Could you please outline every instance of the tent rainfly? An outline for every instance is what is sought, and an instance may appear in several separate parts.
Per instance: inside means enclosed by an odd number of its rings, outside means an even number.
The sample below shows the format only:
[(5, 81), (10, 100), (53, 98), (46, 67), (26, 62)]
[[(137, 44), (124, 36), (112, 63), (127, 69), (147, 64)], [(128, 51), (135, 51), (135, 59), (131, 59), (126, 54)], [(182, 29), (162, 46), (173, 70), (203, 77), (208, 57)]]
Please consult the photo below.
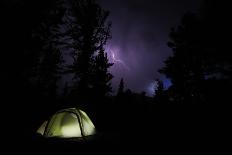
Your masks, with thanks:
[(96, 132), (95, 127), (90, 119), (85, 112), (79, 109), (75, 108), (70, 108), (68, 109), (64, 109), (57, 112), (48, 120), (43, 123), (37, 131), (37, 132), (45, 137), (52, 137), (69, 138), (73, 138), (80, 137), (85, 138), (83, 137), (94, 135)]

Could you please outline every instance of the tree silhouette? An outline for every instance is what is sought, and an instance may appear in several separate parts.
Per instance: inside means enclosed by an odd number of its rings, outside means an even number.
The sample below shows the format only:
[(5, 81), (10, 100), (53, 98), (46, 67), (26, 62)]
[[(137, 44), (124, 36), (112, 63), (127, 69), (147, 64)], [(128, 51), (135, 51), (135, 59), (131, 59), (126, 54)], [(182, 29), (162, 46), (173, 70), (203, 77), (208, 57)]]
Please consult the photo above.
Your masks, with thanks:
[(162, 81), (158, 79), (156, 79), (156, 84), (157, 82), (155, 89), (155, 94), (157, 95), (162, 94), (164, 90), (164, 86)]
[[(60, 0), (36, 0), (32, 1), (24, 0), (19, 1), (10, 1), (4, 4), (3, 9), (1, 6), (1, 16), (4, 15), (1, 19), (3, 20), (1, 30), (2, 37), (4, 38), (2, 49), (4, 51), (2, 57), (4, 60), (0, 62), (4, 64), (3, 74), (4, 76), (3, 84), (4, 83), (3, 89), (6, 94), (4, 99), (7, 106), (11, 107), (13, 113), (18, 116), (17, 120), (24, 120), (21, 124), (22, 127), (19, 132), (23, 134), (31, 134), (38, 126), (38, 122), (50, 112), (54, 109), (56, 102), (49, 99), (51, 94), (54, 96), (56, 90), (55, 86), (57, 75), (57, 70), (60, 63), (60, 55), (56, 45), (52, 42), (55, 40), (54, 31), (55, 28), (61, 20), (63, 10), (61, 9)], [(46, 97), (42, 96), (43, 92), (40, 87), (46, 88)], [(37, 84), (40, 76), (41, 85)], [(15, 125), (19, 125), (19, 121), (15, 121)], [(14, 102), (16, 98), (18, 102)]]
[[(207, 103), (211, 95), (215, 89), (219, 91), (219, 88), (214, 88), (219, 79), (230, 85), (232, 84), (230, 82), (231, 76), (228, 75), (231, 74), (231, 58), (226, 51), (228, 51), (224, 48), (229, 46), (226, 44), (227, 40), (222, 34), (226, 34), (229, 29), (225, 27), (222, 23), (228, 23), (228, 20), (222, 17), (228, 16), (222, 9), (221, 4), (223, 3), (215, 3), (216, 1), (207, 2), (206, 4), (199, 14), (188, 13), (183, 16), (182, 20), (181, 25), (176, 28), (172, 28), (170, 34), (171, 42), (168, 42), (168, 46), (172, 48), (173, 52), (173, 56), (169, 57), (166, 61), (166, 66), (159, 71), (164, 74), (171, 79), (173, 85), (170, 89), (172, 90), (174, 100), (178, 103)], [(215, 85), (211, 85), (213, 82), (211, 81), (215, 81)], [(217, 91), (218, 95), (223, 93)], [(221, 10), (221, 12), (215, 10)]]
[(47, 49), (46, 51), (41, 59), (41, 62), (38, 67), (38, 75), (37, 86), (40, 91), (44, 96), (52, 98), (56, 97), (57, 93), (57, 81), (59, 80), (61, 71), (62, 70), (61, 66), (63, 61), (62, 55), (59, 49), (55, 49), (49, 48), (47, 52)]
[(94, 74), (93, 91), (93, 95), (94, 93), (95, 97), (101, 99), (105, 97), (105, 95), (106, 95), (112, 91), (111, 83), (110, 82), (113, 77), (113, 75), (108, 72), (109, 67), (110, 67), (114, 64), (107, 61), (109, 61), (107, 57), (107, 53), (105, 53), (103, 47), (101, 47), (99, 51), (97, 56), (95, 57)]
[(170, 36), (173, 41), (168, 43), (169, 47), (173, 48), (174, 56), (169, 58), (166, 62), (166, 67), (160, 72), (165, 74), (171, 78), (173, 84), (173, 88), (175, 88), (176, 95), (175, 97), (178, 102), (187, 102), (183, 100), (191, 100), (192, 96), (199, 93), (199, 89), (198, 85), (204, 78), (203, 68), (205, 62), (203, 58), (203, 54), (199, 48), (199, 46), (191, 46), (197, 42), (199, 32), (198, 26), (199, 28), (199, 22), (197, 18), (194, 14), (186, 14), (182, 20), (182, 25), (176, 29), (178, 30), (172, 29)]
[[(44, 111), (52, 112), (58, 108), (58, 104), (55, 100), (57, 97), (57, 92), (58, 88), (57, 83), (61, 76), (61, 72), (63, 68), (62, 63), (63, 65), (63, 56), (61, 50), (59, 49), (60, 29), (60, 24), (62, 23), (62, 19), (64, 15), (64, 9), (62, 5), (62, 1), (58, 0), (59, 1), (51, 1), (50, 7), (46, 8), (46, 10), (41, 12), (41, 16), (43, 16), (32, 29), (31, 45), (25, 54), (28, 56), (28, 60), (34, 64), (28, 65), (31, 67), (27, 72), (31, 74), (31, 76), (25, 75), (29, 80), (29, 85), (32, 85), (30, 91), (34, 92), (34, 96), (38, 98), (43, 104), (42, 105)], [(30, 60), (31, 56), (34, 59)]]
[[(67, 33), (70, 37), (71, 40), (68, 46), (73, 50), (73, 55), (74, 63), (70, 66), (70, 70), (74, 75), (75, 83), (75, 87), (73, 93), (79, 96), (79, 99), (89, 99), (89, 96), (91, 96), (92, 89), (94, 86), (93, 82), (97, 75), (94, 75), (96, 69), (95, 67), (95, 58), (94, 58), (99, 50), (103, 50), (103, 46), (110, 37), (110, 30), (111, 24), (106, 22), (107, 16), (108, 18), (109, 13), (101, 8), (94, 0), (82, 0), (78, 1), (74, 0), (69, 0), (69, 7), (66, 18)], [(106, 67), (109, 68), (110, 66), (106, 63)], [(100, 68), (100, 66), (97, 67)]]
[(124, 92), (124, 82), (123, 78), (121, 78), (118, 89), (117, 96), (122, 96)]
[(154, 90), (155, 88), (154, 103), (157, 104), (167, 104), (169, 99), (167, 95), (167, 91), (165, 90), (164, 89), (164, 85), (162, 81), (158, 79), (154, 80), (156, 81), (156, 84)]

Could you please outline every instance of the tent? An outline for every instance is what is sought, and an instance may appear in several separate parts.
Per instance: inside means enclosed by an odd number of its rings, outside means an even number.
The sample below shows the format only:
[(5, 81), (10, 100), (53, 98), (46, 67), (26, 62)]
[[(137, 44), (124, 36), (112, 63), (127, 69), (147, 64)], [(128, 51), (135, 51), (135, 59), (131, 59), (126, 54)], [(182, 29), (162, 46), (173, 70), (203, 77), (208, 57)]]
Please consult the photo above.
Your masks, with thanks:
[(45, 137), (51, 137), (70, 138), (78, 137), (85, 138), (83, 137), (94, 135), (96, 132), (95, 127), (90, 119), (85, 112), (79, 109), (75, 108), (67, 108), (69, 109), (64, 109), (57, 112), (53, 115), (52, 115), (50, 119), (46, 121), (41, 125), (37, 131), (37, 132)]

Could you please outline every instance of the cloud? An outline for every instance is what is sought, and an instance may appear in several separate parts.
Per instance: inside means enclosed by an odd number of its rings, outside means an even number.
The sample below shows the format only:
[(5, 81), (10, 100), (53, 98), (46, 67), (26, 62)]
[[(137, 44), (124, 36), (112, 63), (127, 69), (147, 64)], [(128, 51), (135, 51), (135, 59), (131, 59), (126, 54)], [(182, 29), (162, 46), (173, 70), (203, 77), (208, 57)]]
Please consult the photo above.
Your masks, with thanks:
[(110, 10), (111, 14), (109, 18), (112, 22), (112, 39), (109, 41), (107, 46), (115, 47), (119, 50), (117, 54), (120, 58), (130, 69), (129, 71), (117, 64), (112, 67), (111, 71), (115, 77), (113, 80), (114, 89), (116, 90), (121, 77), (125, 78), (126, 87), (138, 92), (147, 91), (147, 87), (157, 78), (164, 78), (157, 71), (164, 66), (164, 60), (172, 54), (171, 50), (166, 46), (166, 42), (169, 40), (168, 35), (171, 27), (176, 26), (179, 22), (182, 16), (186, 11), (198, 8), (200, 0), (190, 1), (179, 0), (175, 1), (167, 0), (118, 0), (100, 0), (100, 4), (106, 9)]

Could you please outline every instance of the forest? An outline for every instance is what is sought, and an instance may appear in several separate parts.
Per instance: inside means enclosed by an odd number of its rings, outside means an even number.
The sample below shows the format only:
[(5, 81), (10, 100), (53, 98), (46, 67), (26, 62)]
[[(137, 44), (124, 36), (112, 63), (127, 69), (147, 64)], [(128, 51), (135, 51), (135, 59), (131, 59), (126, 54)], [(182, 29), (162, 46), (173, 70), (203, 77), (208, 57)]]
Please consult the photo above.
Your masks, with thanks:
[[(50, 145), (45, 147), (45, 142), (36, 136), (36, 131), (43, 121), (58, 110), (73, 107), (78, 107), (88, 113), (96, 128), (103, 136), (98, 140), (91, 142), (91, 146), (97, 145), (102, 150), (106, 145), (117, 148), (122, 147), (129, 148), (128, 143), (134, 146), (149, 145), (154, 146), (154, 150), (164, 147), (172, 147), (177, 148), (182, 147), (212, 149), (212, 146), (226, 145), (221, 143), (223, 138), (228, 137), (230, 111), (232, 80), (232, 60), (230, 42), (231, 23), (230, 6), (223, 1), (211, 0), (205, 0), (198, 13), (188, 12), (182, 16), (179, 26), (170, 28), (169, 37), (166, 45), (172, 49), (172, 55), (167, 58), (165, 65), (158, 72), (169, 78), (172, 84), (169, 88), (165, 89), (162, 79), (156, 79), (156, 85), (153, 97), (147, 96), (145, 92), (138, 93), (126, 87), (126, 82), (123, 77), (118, 85), (117, 92), (113, 94), (111, 82), (114, 77), (109, 70), (114, 64), (110, 62), (105, 48), (108, 41), (112, 38), (111, 27), (114, 23), (108, 20), (110, 12), (101, 7), (95, 0), (33, 0), (22, 0), (20, 1), (1, 1), (1, 43), (1, 110), (4, 125), (8, 128), (2, 133), (12, 145), (18, 143), (25, 142), (25, 146), (33, 145), (38, 150), (41, 145), (47, 149), (53, 147)], [(59, 82), (71, 75), (71, 80), (62, 87)], [(72, 143), (68, 148), (74, 150), (79, 147)], [(77, 145), (83, 147), (83, 143)]]

